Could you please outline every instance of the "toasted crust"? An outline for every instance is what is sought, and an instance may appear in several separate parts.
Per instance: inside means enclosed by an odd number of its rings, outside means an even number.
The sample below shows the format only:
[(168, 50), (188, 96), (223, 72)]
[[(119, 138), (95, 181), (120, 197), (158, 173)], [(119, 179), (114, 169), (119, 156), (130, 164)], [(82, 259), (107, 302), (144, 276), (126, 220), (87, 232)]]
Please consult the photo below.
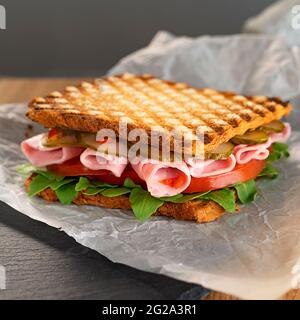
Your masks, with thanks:
[[(183, 220), (194, 221), (198, 223), (205, 223), (214, 221), (224, 214), (224, 209), (216, 203), (212, 201), (194, 201), (196, 200), (183, 203), (164, 203), (158, 210), (155, 215), (165, 216), (177, 219), (178, 220)], [(77, 197), (74, 199), (73, 203), (77, 205), (93, 205), (108, 208), (131, 210), (131, 205), (128, 196), (123, 195), (111, 198), (99, 194), (92, 196), (85, 195), (83, 192), (79, 192)], [(48, 188), (38, 194), (38, 196), (49, 202), (54, 202), (58, 200), (55, 193), (52, 189)], [(29, 185), (33, 177), (32, 175), (25, 182), (25, 188), (28, 190)], [(239, 208), (237, 205), (237, 211)]]
[(291, 103), (282, 101), (279, 97), (268, 98), (264, 96), (244, 96), (229, 92), (221, 92), (211, 89), (195, 89), (184, 83), (178, 83), (161, 80), (149, 75), (137, 76), (130, 74), (99, 79), (90, 83), (84, 82), (75, 87), (68, 87), (62, 92), (53, 92), (45, 97), (37, 97), (30, 102), (27, 117), (49, 128), (56, 127), (67, 128), (80, 131), (95, 132), (103, 128), (112, 129), (119, 135), (119, 121), (127, 122), (128, 130), (139, 128), (144, 129), (150, 134), (152, 127), (159, 126), (166, 130), (163, 133), (170, 142), (172, 151), (174, 140), (171, 131), (182, 132), (188, 129), (192, 131), (191, 139), (195, 149), (196, 129), (204, 134), (204, 152), (208, 152), (216, 148), (219, 144), (227, 141), (236, 135), (245, 133), (248, 129), (254, 129), (262, 125), (281, 118), (289, 113), (292, 108)]

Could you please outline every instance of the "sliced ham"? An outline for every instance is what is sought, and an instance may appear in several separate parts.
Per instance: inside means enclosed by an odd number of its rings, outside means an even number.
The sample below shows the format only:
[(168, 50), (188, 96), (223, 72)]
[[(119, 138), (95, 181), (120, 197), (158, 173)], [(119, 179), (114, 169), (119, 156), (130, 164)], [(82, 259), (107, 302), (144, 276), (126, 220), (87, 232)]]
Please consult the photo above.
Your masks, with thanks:
[(236, 160), (234, 155), (230, 155), (226, 160), (205, 160), (189, 159), (186, 161), (188, 165), (191, 176), (198, 178), (217, 175), (229, 172), (233, 170), (236, 164)]
[(43, 146), (42, 141), (44, 137), (44, 134), (40, 134), (21, 142), (21, 148), (24, 154), (31, 163), (36, 166), (41, 167), (53, 164), (59, 164), (78, 156), (83, 152), (84, 148), (80, 147), (60, 147), (50, 148)]
[(89, 169), (94, 170), (107, 170), (111, 172), (117, 177), (120, 177), (126, 167), (128, 162), (127, 158), (114, 156), (99, 152), (92, 149), (87, 148), (80, 156), (80, 160), (83, 165)]
[(279, 133), (272, 133), (270, 136), (271, 140), (272, 138), (272, 143), (275, 142), (284, 142), (290, 137), (291, 133), (291, 127), (289, 123), (284, 123), (285, 126), (283, 131)]
[(176, 195), (180, 193), (186, 189), (190, 183), (191, 179), (190, 173), (186, 163), (164, 163), (157, 161), (149, 159), (134, 159), (131, 163), (132, 166), (141, 179), (145, 180), (148, 190), (152, 196), (157, 197), (171, 196)]
[(238, 164), (244, 164), (254, 159), (259, 160), (264, 160), (269, 156), (269, 152), (268, 148), (270, 147), (272, 143), (272, 139), (270, 137), (269, 139), (266, 143), (262, 144), (252, 145), (237, 145), (234, 150), (234, 155)]
[(290, 124), (286, 123), (283, 131), (279, 133), (274, 133), (270, 134), (270, 137), (268, 141), (262, 144), (252, 145), (237, 145), (234, 150), (234, 154), (237, 162), (239, 164), (244, 164), (254, 159), (259, 160), (264, 160), (268, 157), (270, 152), (269, 152), (268, 148), (275, 142), (282, 142), (286, 141), (289, 137), (291, 133), (291, 128)]

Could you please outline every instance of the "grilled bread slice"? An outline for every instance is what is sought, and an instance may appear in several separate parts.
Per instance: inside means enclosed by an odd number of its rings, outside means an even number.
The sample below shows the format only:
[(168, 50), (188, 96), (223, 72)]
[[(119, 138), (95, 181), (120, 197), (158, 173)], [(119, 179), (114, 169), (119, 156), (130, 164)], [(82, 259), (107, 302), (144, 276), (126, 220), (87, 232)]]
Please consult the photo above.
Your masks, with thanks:
[[(198, 223), (204, 223), (211, 222), (222, 216), (225, 212), (223, 208), (213, 201), (204, 201), (194, 200), (184, 203), (164, 203), (158, 210), (155, 215), (171, 217), (180, 220), (194, 221)], [(131, 205), (129, 201), (129, 197), (125, 195), (113, 197), (113, 198), (106, 197), (100, 194), (94, 195), (92, 196), (86, 195), (82, 192), (79, 192), (77, 197), (74, 199), (73, 203), (77, 205), (93, 205), (108, 208), (131, 210)], [(38, 196), (49, 202), (54, 202), (58, 200), (55, 193), (52, 189), (48, 188), (38, 194)], [(25, 187), (28, 192), (29, 185), (32, 180), (33, 176), (30, 176), (25, 182)], [(236, 210), (238, 211), (240, 207), (236, 206)]]
[(119, 135), (119, 121), (127, 122), (128, 130), (137, 128), (146, 130), (149, 134), (153, 128), (164, 135), (170, 142), (171, 150), (174, 146), (174, 139), (170, 132), (185, 132), (189, 130), (192, 144), (197, 140), (196, 133), (197, 128), (204, 134), (204, 152), (212, 151), (220, 144), (229, 140), (236, 135), (243, 134), (250, 129), (254, 129), (262, 125), (281, 118), (291, 111), (291, 105), (277, 97), (269, 98), (262, 96), (244, 96), (229, 92), (221, 92), (211, 89), (199, 89), (193, 88), (184, 83), (177, 83), (158, 79), (150, 75), (137, 76), (130, 74), (125, 74), (118, 76), (111, 76), (90, 82), (84, 82), (77, 86), (68, 87), (62, 92), (53, 92), (45, 97), (37, 97), (30, 102), (27, 116), (31, 119), (38, 122), (48, 128), (57, 127), (89, 132), (96, 132), (102, 128), (112, 129)]

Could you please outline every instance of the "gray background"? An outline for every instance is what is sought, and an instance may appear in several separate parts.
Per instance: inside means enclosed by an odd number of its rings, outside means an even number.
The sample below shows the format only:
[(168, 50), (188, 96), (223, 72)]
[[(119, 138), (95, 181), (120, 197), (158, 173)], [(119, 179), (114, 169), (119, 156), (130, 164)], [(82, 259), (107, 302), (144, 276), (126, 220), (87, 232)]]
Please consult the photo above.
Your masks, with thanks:
[(0, 0), (0, 4), (5, 5), (7, 12), (7, 31), (0, 30), (0, 75), (37, 76), (86, 76), (101, 75), (122, 57), (131, 52), (146, 45), (158, 30), (163, 29), (179, 35), (226, 34), (239, 32), (245, 19), (258, 13), (274, 1), (268, 0), (102, 0)]

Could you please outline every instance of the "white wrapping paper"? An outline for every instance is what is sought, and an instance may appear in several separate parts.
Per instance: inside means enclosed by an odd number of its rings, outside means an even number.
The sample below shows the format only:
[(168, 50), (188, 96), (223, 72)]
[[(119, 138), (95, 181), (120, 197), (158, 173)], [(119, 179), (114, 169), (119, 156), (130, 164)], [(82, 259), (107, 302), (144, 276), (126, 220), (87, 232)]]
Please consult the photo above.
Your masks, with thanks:
[(284, 38), (291, 46), (300, 46), (300, 4), (299, 0), (279, 0), (274, 3), (261, 12), (261, 13), (254, 17), (249, 18), (245, 23), (243, 29), (245, 32), (266, 34)]
[[(62, 230), (82, 244), (96, 250), (113, 261), (123, 263), (139, 269), (162, 274), (248, 299), (270, 299), (278, 297), (297, 284), (300, 273), (300, 153), (299, 111), (299, 102), (295, 101), (295, 111), (291, 118), (294, 130), (290, 143), (291, 157), (276, 164), (282, 173), (277, 180), (266, 180), (258, 182), (259, 196), (256, 202), (243, 207), (239, 214), (226, 214), (218, 221), (202, 225), (191, 222), (182, 222), (166, 218), (154, 217), (143, 223), (138, 221), (128, 212), (89, 206), (63, 206), (57, 203), (49, 204), (38, 198), (29, 199), (23, 189), (22, 179), (13, 168), (24, 161), (19, 146), (30, 121), (25, 119), (25, 105), (0, 105), (0, 199), (12, 207), (34, 219), (39, 220)], [(166, 33), (159, 33), (149, 46), (124, 59), (113, 69), (112, 74), (127, 71), (139, 73), (150, 72), (167, 79), (183, 81), (199, 86), (209, 86), (252, 94), (280, 95), (290, 99), (300, 93), (300, 71), (297, 53), (289, 49), (284, 42), (266, 37), (245, 36), (186, 38), (176, 38)], [(34, 125), (34, 135), (43, 129)]]

